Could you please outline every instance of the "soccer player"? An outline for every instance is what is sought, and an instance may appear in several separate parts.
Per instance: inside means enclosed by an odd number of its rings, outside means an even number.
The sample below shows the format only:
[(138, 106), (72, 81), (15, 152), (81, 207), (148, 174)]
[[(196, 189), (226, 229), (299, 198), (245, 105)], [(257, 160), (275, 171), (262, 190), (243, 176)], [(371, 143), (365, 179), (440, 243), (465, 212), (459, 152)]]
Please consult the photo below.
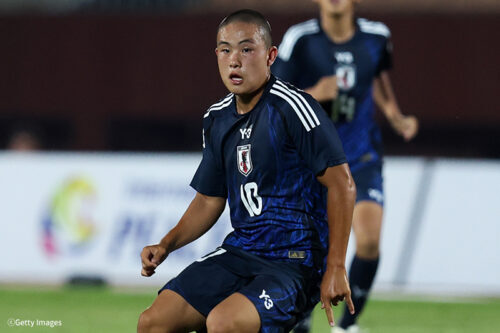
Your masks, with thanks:
[(343, 300), (354, 313), (345, 266), (345, 256), (351, 225), (355, 194), (355, 186), (339, 139), (333, 124), (315, 100), (309, 95), (272, 76), (270, 67), (277, 57), (277, 48), (272, 45), (269, 22), (259, 13), (251, 10), (241, 10), (226, 17), (218, 27), (216, 53), (220, 75), (230, 94), (209, 108), (203, 119), (203, 157), (190, 185), (198, 192), (178, 224), (156, 245), (146, 246), (141, 253), (143, 276), (151, 276), (169, 253), (193, 241), (209, 230), (219, 217), (228, 200), (233, 231), (225, 239), (221, 247), (193, 263), (163, 287), (151, 307), (144, 311), (139, 318), (138, 332), (188, 332), (192, 331), (225, 332), (288, 332), (318, 301), (322, 302), (329, 324), (334, 325), (332, 306)]
[[(406, 140), (412, 139), (417, 133), (418, 124), (415, 117), (401, 114), (393, 92), (388, 72), (392, 64), (392, 47), (390, 41), (390, 31), (384, 24), (355, 17), (355, 5), (358, 0), (314, 0), (319, 5), (320, 17), (293, 26), (286, 32), (280, 45), (278, 58), (272, 68), (274, 74), (311, 94), (315, 99), (319, 101), (335, 123), (347, 157), (357, 188), (357, 195), (353, 219), (353, 228), (356, 239), (356, 253), (350, 268), (349, 276), (356, 313), (353, 315), (346, 311), (338, 326), (333, 329), (334, 332), (359, 332), (356, 321), (365, 303), (377, 270), (379, 259), (379, 246), (383, 212), (382, 163), (381, 136), (380, 131), (374, 119), (375, 102), (385, 115), (396, 132)], [(309, 331), (305, 320), (294, 332), (301, 332)]]

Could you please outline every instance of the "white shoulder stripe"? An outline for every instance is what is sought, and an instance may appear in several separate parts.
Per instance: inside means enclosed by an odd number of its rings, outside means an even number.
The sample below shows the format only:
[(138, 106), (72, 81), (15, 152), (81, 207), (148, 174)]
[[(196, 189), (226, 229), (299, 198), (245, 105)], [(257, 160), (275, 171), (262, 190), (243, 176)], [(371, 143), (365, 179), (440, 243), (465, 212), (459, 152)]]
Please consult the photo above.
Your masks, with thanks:
[(299, 110), (297, 108), (294, 102), (291, 101), (287, 96), (276, 90), (272, 89), (269, 92), (276, 95), (288, 102), (288, 103), (293, 109), (301, 121), (307, 132), (311, 131), (310, 130), (310, 128), (306, 121)]
[(233, 94), (231, 93), (229, 94), (222, 100), (212, 105), (209, 109), (211, 109), (212, 108), (223, 104), (233, 97)]
[(362, 32), (381, 35), (387, 37), (388, 39), (391, 35), (389, 28), (383, 23), (381, 22), (370, 21), (362, 18), (359, 18), (357, 21), (359, 25)]
[(314, 120), (314, 124), (311, 119), (312, 126), (313, 128), (320, 125), (320, 122), (316, 114), (313, 110), (310, 105), (303, 96), (292, 89), (288, 88), (282, 81), (278, 80), (275, 82), (285, 89), (290, 93), (295, 96), (299, 98), (302, 103), (306, 108), (306, 112), (305, 112), (308, 119), (310, 119), (308, 115), (308, 112)]
[(233, 94), (231, 93), (230, 93), (221, 101), (212, 105), (203, 116), (204, 118), (208, 117), (211, 111), (219, 110), (228, 106), (232, 103)]
[(285, 34), (281, 43), (279, 46), (279, 50), (278, 57), (284, 61), (288, 61), (290, 58), (293, 51), (295, 45), (300, 38), (305, 35), (310, 34), (316, 33), (320, 30), (318, 22), (316, 19), (313, 19), (291, 27)]
[(281, 85), (274, 84), (273, 87), (276, 90), (282, 93), (292, 100), (294, 102), (295, 106), (297, 106), (302, 115), (305, 116), (306, 121), (310, 128), (312, 128), (316, 127), (316, 125), (307, 111), (306, 108), (300, 100), (293, 94), (288, 89), (288, 88), (280, 86)]
[(232, 103), (232, 99), (229, 99), (228, 101), (221, 105), (215, 107), (211, 107), (206, 114), (208, 117), (208, 114), (212, 111), (220, 110), (228, 106)]

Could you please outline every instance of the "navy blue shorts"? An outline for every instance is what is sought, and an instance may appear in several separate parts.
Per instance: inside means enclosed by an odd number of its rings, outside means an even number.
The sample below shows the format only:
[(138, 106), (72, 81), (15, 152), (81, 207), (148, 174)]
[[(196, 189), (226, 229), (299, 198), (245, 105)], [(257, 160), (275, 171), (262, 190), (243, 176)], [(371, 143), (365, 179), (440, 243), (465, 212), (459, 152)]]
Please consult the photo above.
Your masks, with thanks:
[(352, 174), (357, 188), (357, 193), (356, 202), (365, 201), (373, 201), (383, 206), (384, 204), (383, 180), (382, 173), (382, 163), (375, 163), (364, 167), (358, 170)]
[(176, 277), (169, 281), (159, 292), (168, 289), (179, 294), (198, 311), (206, 317), (215, 306), (234, 293), (238, 292), (247, 297), (255, 306), (260, 316), (261, 322), (261, 332), (289, 332), (304, 316), (310, 312), (319, 301), (321, 276), (318, 272), (298, 263), (278, 262), (264, 259), (231, 246), (224, 245), (215, 251), (203, 257), (186, 268)]

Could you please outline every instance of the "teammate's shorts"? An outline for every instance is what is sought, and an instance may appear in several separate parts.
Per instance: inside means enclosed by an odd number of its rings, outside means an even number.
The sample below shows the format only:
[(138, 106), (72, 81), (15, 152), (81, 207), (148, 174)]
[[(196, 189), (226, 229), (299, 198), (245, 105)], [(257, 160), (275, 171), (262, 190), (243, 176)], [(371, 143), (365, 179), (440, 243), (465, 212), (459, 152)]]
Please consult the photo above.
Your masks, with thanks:
[(375, 163), (366, 166), (358, 170), (352, 174), (357, 188), (357, 193), (356, 202), (365, 201), (373, 201), (383, 206), (384, 204), (383, 180), (382, 171), (382, 163)]
[(278, 262), (261, 258), (231, 246), (224, 245), (215, 251), (203, 257), (186, 268), (175, 278), (169, 281), (159, 292), (169, 289), (179, 294), (198, 311), (206, 317), (215, 306), (234, 293), (238, 292), (247, 297), (255, 306), (259, 314), (261, 322), (261, 332), (289, 332), (297, 322), (310, 312), (319, 301), (321, 276), (316, 270), (304, 266), (298, 263)]

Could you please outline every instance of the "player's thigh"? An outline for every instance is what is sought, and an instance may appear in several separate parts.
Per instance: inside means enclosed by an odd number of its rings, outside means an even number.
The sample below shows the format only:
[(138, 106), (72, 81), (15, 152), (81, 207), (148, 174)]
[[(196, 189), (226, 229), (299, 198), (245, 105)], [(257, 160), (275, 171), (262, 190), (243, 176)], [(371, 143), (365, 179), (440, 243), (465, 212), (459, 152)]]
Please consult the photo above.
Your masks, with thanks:
[(205, 328), (205, 317), (195, 309), (181, 296), (175, 292), (167, 289), (162, 291), (156, 298), (151, 306), (142, 313), (139, 320), (138, 329), (138, 333), (147, 332), (189, 332)]
[(370, 201), (361, 201), (356, 204), (354, 208), (352, 226), (353, 224), (353, 230), (356, 238), (357, 252), (363, 257), (373, 257), (378, 255), (378, 251), (380, 240), (383, 217), (383, 207), (375, 201)]
[(217, 332), (228, 332), (255, 333), (259, 332), (261, 324), (259, 314), (254, 304), (245, 296), (239, 293), (234, 293), (217, 305), (209, 314), (207, 318), (206, 323), (208, 333)]

